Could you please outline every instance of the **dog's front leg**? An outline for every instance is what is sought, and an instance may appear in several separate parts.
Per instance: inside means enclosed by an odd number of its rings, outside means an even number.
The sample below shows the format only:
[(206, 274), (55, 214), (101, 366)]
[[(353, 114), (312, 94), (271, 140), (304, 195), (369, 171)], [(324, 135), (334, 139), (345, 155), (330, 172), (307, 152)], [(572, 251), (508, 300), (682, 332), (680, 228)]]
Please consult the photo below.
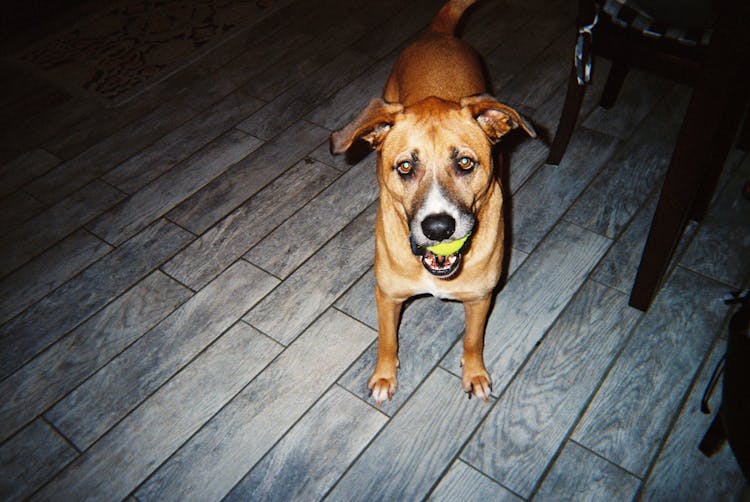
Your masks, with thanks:
[(403, 302), (386, 295), (376, 284), (376, 300), (378, 315), (378, 340), (377, 361), (375, 370), (369, 381), (368, 386), (378, 406), (382, 404), (386, 399), (391, 400), (396, 388), (396, 375), (399, 364), (397, 353), (398, 348), (397, 335), (398, 323)]
[(491, 379), (485, 367), (483, 359), (484, 333), (487, 317), (491, 301), (491, 294), (475, 302), (464, 302), (466, 322), (466, 333), (464, 339), (464, 353), (462, 359), (462, 386), (467, 393), (471, 393), (487, 402), (492, 389)]

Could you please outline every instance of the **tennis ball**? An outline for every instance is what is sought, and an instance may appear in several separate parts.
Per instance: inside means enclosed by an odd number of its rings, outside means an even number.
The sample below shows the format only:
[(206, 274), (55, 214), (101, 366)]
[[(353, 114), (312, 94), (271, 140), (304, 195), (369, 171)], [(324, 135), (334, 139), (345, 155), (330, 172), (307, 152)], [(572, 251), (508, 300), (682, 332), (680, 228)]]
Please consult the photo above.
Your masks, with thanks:
[(470, 233), (459, 239), (448, 242), (440, 243), (432, 246), (427, 247), (427, 251), (428, 250), (437, 256), (449, 256), (454, 254), (461, 250), (465, 243), (469, 239)]

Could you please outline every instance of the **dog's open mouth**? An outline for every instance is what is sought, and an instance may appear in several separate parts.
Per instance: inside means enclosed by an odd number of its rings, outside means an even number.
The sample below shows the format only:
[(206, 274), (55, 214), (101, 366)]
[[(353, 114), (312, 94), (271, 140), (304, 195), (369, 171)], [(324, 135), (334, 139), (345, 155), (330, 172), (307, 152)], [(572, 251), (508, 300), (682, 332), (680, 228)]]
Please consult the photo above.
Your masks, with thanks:
[(415, 256), (419, 257), (425, 269), (432, 274), (442, 279), (449, 279), (456, 275), (459, 270), (462, 263), (463, 255), (470, 246), (471, 238), (471, 232), (470, 232), (462, 238), (425, 247), (418, 244), (414, 238), (410, 235), (410, 244), (412, 252)]
[(425, 250), (425, 252), (421, 259), (423, 265), (427, 271), (436, 276), (445, 279), (451, 278), (458, 270), (462, 260), (462, 256), (460, 252), (455, 253), (447, 256), (440, 256), (433, 254), (430, 250)]

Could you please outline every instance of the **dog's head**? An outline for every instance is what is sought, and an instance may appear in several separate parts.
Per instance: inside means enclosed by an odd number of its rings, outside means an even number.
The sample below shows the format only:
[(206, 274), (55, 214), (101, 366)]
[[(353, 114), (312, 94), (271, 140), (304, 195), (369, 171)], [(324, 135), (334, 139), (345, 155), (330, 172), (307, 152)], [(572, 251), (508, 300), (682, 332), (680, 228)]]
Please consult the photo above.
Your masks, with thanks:
[(491, 146), (512, 129), (521, 127), (534, 138), (535, 133), (516, 111), (486, 95), (466, 97), (457, 103), (430, 97), (406, 108), (401, 105), (374, 99), (362, 113), (347, 126), (331, 135), (331, 152), (344, 153), (358, 138), (367, 142), (378, 151), (378, 178), (382, 192), (386, 191), (408, 226), (411, 251), (421, 258), (426, 269), (438, 277), (451, 278), (459, 268), (463, 248), (444, 257), (427, 249), (436, 245), (461, 239), (471, 233), (476, 224), (476, 216), (495, 180)]

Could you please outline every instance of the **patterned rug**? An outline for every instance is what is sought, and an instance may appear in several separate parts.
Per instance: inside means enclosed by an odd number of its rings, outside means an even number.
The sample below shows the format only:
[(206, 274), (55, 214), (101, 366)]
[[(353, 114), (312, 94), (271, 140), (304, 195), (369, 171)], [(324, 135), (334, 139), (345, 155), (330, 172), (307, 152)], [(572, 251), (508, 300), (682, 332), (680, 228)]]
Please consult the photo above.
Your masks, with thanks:
[(252, 24), (269, 13), (269, 9), (260, 9), (254, 0), (125, 0), (78, 24), (39, 43), (16, 57), (17, 61), (71, 92), (86, 92), (111, 107), (124, 103), (206, 53), (239, 32), (238, 28)]

